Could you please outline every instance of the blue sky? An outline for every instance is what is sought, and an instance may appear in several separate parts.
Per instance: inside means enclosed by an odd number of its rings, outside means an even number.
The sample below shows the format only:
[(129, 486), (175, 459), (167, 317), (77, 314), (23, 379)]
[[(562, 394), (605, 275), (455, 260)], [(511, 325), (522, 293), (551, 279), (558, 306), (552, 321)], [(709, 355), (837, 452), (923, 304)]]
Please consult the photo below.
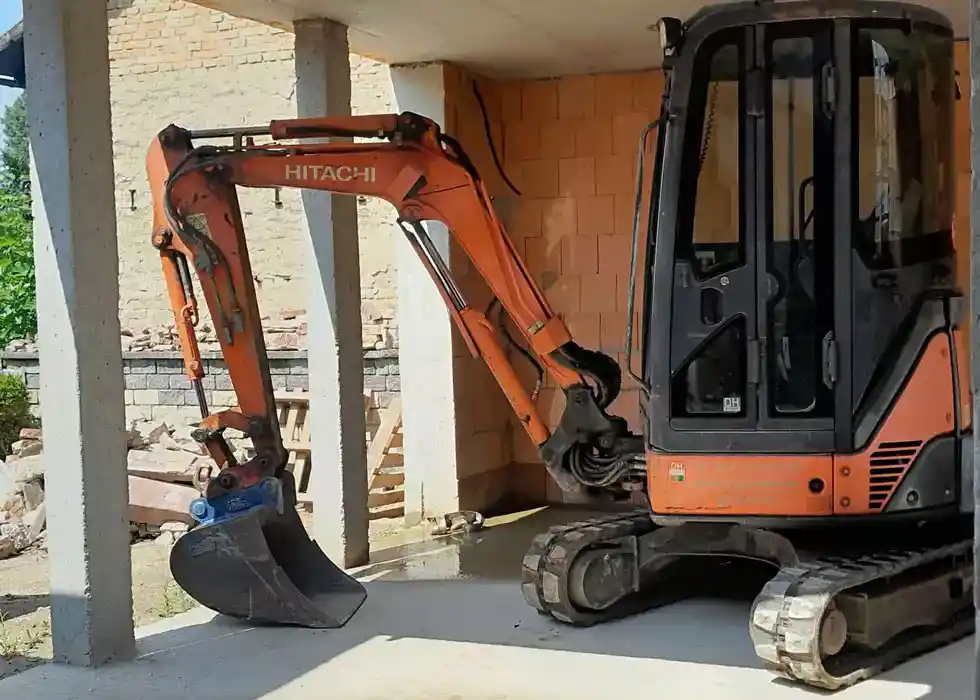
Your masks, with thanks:
[[(5, 31), (17, 23), (22, 17), (22, 0), (0, 0), (0, 33)], [(0, 111), (20, 93), (20, 90), (0, 87)]]

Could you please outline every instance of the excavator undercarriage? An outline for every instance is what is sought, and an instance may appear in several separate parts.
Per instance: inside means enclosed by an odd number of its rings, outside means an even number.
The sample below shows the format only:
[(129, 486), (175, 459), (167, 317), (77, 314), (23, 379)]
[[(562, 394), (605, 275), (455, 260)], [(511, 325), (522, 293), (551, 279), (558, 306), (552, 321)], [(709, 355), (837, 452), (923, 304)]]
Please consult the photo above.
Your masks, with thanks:
[[(535, 538), (522, 563), (522, 591), (529, 606), (561, 622), (577, 626), (594, 626), (693, 597), (742, 597), (757, 590), (750, 612), (749, 633), (757, 655), (777, 676), (833, 691), (871, 677), (911, 657), (974, 633), (972, 540), (970, 525), (923, 530), (906, 527), (882, 528), (842, 547), (832, 533), (782, 533), (735, 524), (692, 523), (663, 527), (654, 525), (647, 512), (637, 511), (554, 527)], [(745, 566), (746, 560), (767, 565), (764, 574)]]
[[(558, 526), (534, 538), (522, 564), (522, 592), (529, 606), (563, 623), (588, 627), (701, 595), (754, 597), (747, 627), (758, 657), (774, 674), (830, 691), (857, 683), (911, 657), (974, 632), (972, 433), (962, 292), (957, 288), (953, 226), (953, 36), (945, 17), (914, 5), (876, 0), (733, 2), (701, 10), (686, 22), (666, 18), (659, 23), (665, 82), (660, 117), (641, 133), (627, 318), (634, 319), (635, 285), (641, 284), (642, 370), (633, 371), (633, 323), (627, 324), (625, 369), (639, 389), (643, 428), (639, 434), (608, 410), (621, 391), (621, 369), (616, 359), (577, 344), (530, 274), (501, 225), (478, 172), (457, 141), (419, 114), (285, 120), (264, 127), (190, 131), (172, 125), (160, 133), (147, 156), (155, 208), (153, 244), (159, 251), (189, 378), (197, 389), (202, 417), (197, 436), (217, 466), (198, 478), (202, 495), (190, 508), (197, 525), (175, 544), (170, 563), (177, 582), (197, 601), (224, 614), (263, 623), (335, 628), (346, 624), (366, 598), (365, 588), (327, 558), (303, 528), (279, 430), (236, 187), (292, 187), (378, 197), (395, 205), (402, 230), (423, 262), (472, 354), (484, 360), (561, 489), (623, 508), (588, 521)], [(201, 380), (205, 374), (193, 331), (199, 318), (192, 269), (210, 312), (240, 405), (212, 414)], [(469, 306), (421, 224), (427, 220), (444, 221), (493, 293), (486, 313)], [(545, 373), (563, 390), (566, 405), (557, 426), (547, 426), (534, 402)], [(223, 437), (229, 429), (251, 438), (256, 457), (239, 464)], [(510, 359), (530, 362), (538, 374), (538, 388), (527, 390)], [(651, 133), (657, 135), (651, 183), (644, 165)]]

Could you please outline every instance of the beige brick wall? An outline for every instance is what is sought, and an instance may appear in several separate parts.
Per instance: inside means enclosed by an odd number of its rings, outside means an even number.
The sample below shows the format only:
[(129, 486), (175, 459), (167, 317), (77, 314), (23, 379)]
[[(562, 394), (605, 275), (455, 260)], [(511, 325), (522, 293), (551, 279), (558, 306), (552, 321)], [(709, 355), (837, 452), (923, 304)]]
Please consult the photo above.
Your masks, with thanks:
[[(125, 333), (124, 348), (170, 347), (172, 319), (166, 300), (159, 259), (149, 240), (152, 205), (144, 166), (146, 149), (156, 133), (172, 122), (192, 129), (255, 124), (296, 116), (292, 34), (177, 0), (109, 0), (111, 84), (121, 285), (120, 319)], [(274, 190), (240, 190), (240, 195), (260, 306), (264, 315), (270, 349), (305, 348), (304, 308), (307, 247), (301, 225), (302, 212), (298, 190), (281, 192), (282, 208), (276, 208)], [(395, 280), (392, 207), (379, 200), (359, 200), (359, 227), (365, 348), (396, 347)], [(391, 111), (394, 95), (386, 65), (351, 55), (354, 113)], [(214, 337), (204, 332), (204, 350)]]

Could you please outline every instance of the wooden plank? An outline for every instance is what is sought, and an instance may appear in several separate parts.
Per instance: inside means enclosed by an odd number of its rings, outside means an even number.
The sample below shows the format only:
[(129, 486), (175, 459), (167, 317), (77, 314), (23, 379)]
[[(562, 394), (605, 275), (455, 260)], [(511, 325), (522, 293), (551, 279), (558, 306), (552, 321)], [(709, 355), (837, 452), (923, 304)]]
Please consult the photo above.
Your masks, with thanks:
[(391, 488), (404, 485), (405, 477), (403, 472), (378, 472), (374, 477), (371, 484), (372, 489)]
[(296, 464), (294, 471), (298, 488), (305, 493), (309, 487), (311, 462), (310, 451), (310, 415), (308, 406), (304, 408), (302, 417), (303, 419), (300, 431), (299, 442), (306, 447), (302, 450), (296, 451)]
[(378, 469), (400, 467), (404, 465), (404, 459), (403, 455), (395, 453), (386, 453), (383, 457), (379, 466)]
[(404, 491), (400, 489), (396, 490), (371, 492), (368, 496), (368, 507), (371, 508), (404, 502)]
[(275, 391), (274, 396), (276, 401), (286, 403), (304, 403), (309, 404), (309, 393), (301, 391)]
[(286, 422), (282, 432), (283, 437), (290, 440), (294, 440), (296, 436), (296, 427), (302, 407), (292, 403), (288, 408), (288, 412)]
[(367, 476), (369, 483), (376, 473), (381, 468), (383, 458), (393, 436), (401, 421), (402, 408), (400, 395), (394, 398), (388, 408), (382, 412), (381, 424), (368, 450), (367, 461), (368, 472)]
[(404, 517), (404, 502), (399, 502), (369, 510), (369, 520), (375, 520), (385, 518)]

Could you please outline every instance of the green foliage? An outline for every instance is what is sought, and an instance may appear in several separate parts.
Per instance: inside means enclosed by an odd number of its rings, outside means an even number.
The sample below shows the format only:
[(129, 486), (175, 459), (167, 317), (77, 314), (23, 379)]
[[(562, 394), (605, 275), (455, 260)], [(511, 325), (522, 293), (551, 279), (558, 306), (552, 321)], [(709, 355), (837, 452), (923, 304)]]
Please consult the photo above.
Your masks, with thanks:
[(0, 457), (5, 457), (9, 454), (12, 444), (18, 440), (20, 429), (24, 427), (31, 427), (33, 423), (33, 418), (30, 412), (29, 396), (27, 388), (19, 377), (12, 375), (0, 374)]
[(30, 199), (28, 195), (0, 192), (0, 349), (12, 340), (35, 336), (37, 328), (33, 236)]
[(12, 340), (35, 336), (37, 328), (30, 181), (30, 159), (26, 104), (23, 93), (4, 112), (0, 120), (4, 142), (0, 150), (0, 349)]
[(3, 135), (3, 145), (0, 151), (0, 189), (13, 194), (30, 195), (30, 161), (29, 138), (26, 103), (23, 92), (15, 101), (8, 106), (0, 119)]

